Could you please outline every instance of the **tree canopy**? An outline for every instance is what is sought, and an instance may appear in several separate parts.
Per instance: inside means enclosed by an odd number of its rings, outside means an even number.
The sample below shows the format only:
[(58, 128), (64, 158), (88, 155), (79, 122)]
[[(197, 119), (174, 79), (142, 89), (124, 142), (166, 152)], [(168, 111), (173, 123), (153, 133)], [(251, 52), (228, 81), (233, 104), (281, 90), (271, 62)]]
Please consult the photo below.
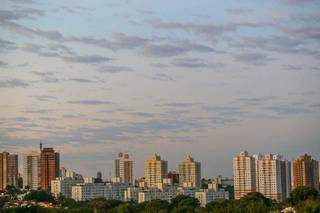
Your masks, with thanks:
[(52, 194), (48, 192), (43, 190), (39, 190), (37, 191), (32, 191), (27, 194), (24, 198), (24, 200), (30, 200), (38, 202), (55, 202), (55, 198), (51, 195)]

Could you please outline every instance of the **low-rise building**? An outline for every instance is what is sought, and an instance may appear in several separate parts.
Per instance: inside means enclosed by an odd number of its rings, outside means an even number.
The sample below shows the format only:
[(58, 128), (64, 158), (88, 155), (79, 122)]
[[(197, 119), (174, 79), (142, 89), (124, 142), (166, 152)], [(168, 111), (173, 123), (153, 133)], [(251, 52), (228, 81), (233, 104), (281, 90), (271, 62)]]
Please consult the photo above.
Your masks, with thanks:
[(78, 184), (74, 186), (72, 186), (72, 198), (77, 201), (84, 201), (89, 200), (95, 198), (99, 198), (114, 199), (123, 201), (124, 199), (124, 191), (126, 190), (127, 186), (126, 184), (122, 183), (81, 183), (83, 184)]
[(195, 193), (195, 199), (196, 197), (199, 201), (201, 206), (203, 207), (208, 203), (215, 200), (228, 200), (229, 198), (229, 192), (227, 191), (216, 191), (212, 189), (204, 189)]
[(133, 201), (137, 202), (139, 198), (139, 192), (143, 192), (143, 188), (139, 187), (128, 187), (124, 192), (124, 201)]
[(51, 192), (55, 197), (59, 197), (57, 196), (61, 195), (67, 198), (71, 198), (72, 196), (72, 186), (74, 186), (80, 183), (84, 183), (82, 179), (60, 178), (55, 179), (57, 180), (52, 180), (51, 183)]
[(176, 197), (179, 193), (179, 192), (176, 188), (172, 187), (170, 187), (163, 191), (157, 188), (151, 188), (142, 192), (139, 192), (138, 195), (138, 203), (140, 203), (153, 200), (156, 199), (166, 200), (167, 201), (171, 201), (172, 198)]

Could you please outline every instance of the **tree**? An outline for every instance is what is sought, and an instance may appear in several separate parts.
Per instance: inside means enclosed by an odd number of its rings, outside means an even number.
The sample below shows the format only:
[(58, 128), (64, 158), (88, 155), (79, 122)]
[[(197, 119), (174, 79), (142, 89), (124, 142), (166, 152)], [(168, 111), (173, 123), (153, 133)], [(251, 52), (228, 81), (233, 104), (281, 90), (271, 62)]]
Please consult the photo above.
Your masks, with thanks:
[(213, 201), (206, 204), (205, 209), (208, 212), (227, 212), (228, 207), (229, 203), (229, 201), (227, 200), (220, 200), (216, 201)]
[(172, 210), (172, 212), (181, 212), (179, 213), (186, 212), (193, 212), (198, 208), (200, 207), (200, 204), (198, 199), (183, 195), (179, 195), (177, 196), (171, 200), (171, 204), (170, 206)]
[(254, 192), (247, 194), (247, 195), (240, 199), (240, 208), (242, 209), (246, 209), (246, 212), (261, 212), (261, 213), (265, 212), (269, 212), (269, 209), (272, 205), (272, 201), (260, 193), (258, 192)]
[(104, 198), (95, 198), (91, 200), (90, 199), (89, 205), (93, 210), (94, 213), (99, 213), (103, 208), (104, 210), (106, 199)]
[(164, 200), (156, 199), (155, 200), (149, 201), (146, 205), (144, 211), (146, 213), (165, 213), (169, 212), (169, 207), (170, 207), (168, 202)]
[(17, 182), (18, 188), (22, 189), (23, 187), (23, 178), (21, 177), (19, 177)]
[(289, 202), (293, 205), (297, 205), (299, 202), (304, 201), (308, 199), (316, 199), (318, 196), (318, 192), (316, 189), (306, 186), (300, 186), (293, 190), (290, 194)]
[(89, 204), (92, 208), (95, 213), (104, 212), (108, 211), (116, 207), (122, 203), (121, 201), (117, 200), (107, 200), (104, 198), (96, 198), (91, 200), (90, 200)]
[(229, 192), (229, 199), (234, 199), (234, 186), (230, 185), (226, 185), (224, 189), (224, 190)]
[(21, 191), (14, 186), (8, 185), (5, 190), (6, 194), (9, 195), (10, 199), (12, 200), (16, 199), (17, 196), (20, 192)]
[(173, 198), (172, 197), (171, 203), (171, 207), (173, 208), (178, 207), (178, 205), (180, 202), (181, 201), (185, 199), (191, 198), (189, 197), (191, 196), (182, 195), (182, 194), (177, 196)]
[(307, 200), (299, 202), (295, 208), (296, 208), (297, 212), (314, 213), (319, 213), (320, 211), (320, 200), (315, 200), (307, 199)]
[(270, 212), (270, 211), (273, 207), (273, 202), (269, 199), (265, 197), (260, 193), (256, 192), (253, 192), (248, 194), (239, 200), (221, 200), (213, 201), (207, 204), (205, 208), (206, 212), (225, 213), (243, 213), (241, 212), (254, 213), (258, 212), (260, 213), (264, 213)]
[(51, 193), (46, 192), (48, 191), (41, 190), (37, 190), (39, 191), (32, 191), (27, 194), (24, 198), (26, 200), (32, 200), (38, 202), (55, 202), (55, 198), (51, 195)]
[(139, 211), (137, 209), (135, 204), (130, 202), (127, 202), (123, 203), (117, 206), (112, 212), (115, 213), (138, 213)]

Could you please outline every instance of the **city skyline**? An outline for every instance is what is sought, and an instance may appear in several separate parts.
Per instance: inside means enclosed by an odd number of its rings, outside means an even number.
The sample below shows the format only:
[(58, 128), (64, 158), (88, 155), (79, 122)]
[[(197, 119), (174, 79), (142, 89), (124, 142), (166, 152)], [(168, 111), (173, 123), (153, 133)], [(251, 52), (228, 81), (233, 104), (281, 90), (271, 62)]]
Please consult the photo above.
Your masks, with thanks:
[(61, 154), (62, 165), (87, 176), (94, 176), (98, 170), (106, 177), (113, 172), (114, 158), (119, 152), (128, 153), (134, 158), (134, 176), (144, 176), (143, 163), (153, 152), (168, 160), (168, 170), (178, 170), (178, 163), (189, 154), (201, 162), (201, 174), (206, 177), (221, 175), (230, 177), (232, 173), (232, 157), (241, 150), (247, 150), (251, 153), (285, 153), (285, 158), (291, 160), (304, 153), (308, 153), (320, 162), (320, 83), (319, 1), (295, 0), (281, 0), (259, 1), (241, 0), (236, 3), (231, 0), (222, 1), (200, 0), (196, 2), (175, 1), (119, 0), (106, 1), (100, 0), (58, 1), (28, 0), (3, 0), (0, 11), (0, 150), (12, 153), (24, 153), (37, 149), (39, 140), (43, 140), (46, 147), (52, 147)]
[[(318, 165), (319, 161), (315, 160), (315, 158), (307, 153), (302, 153), (296, 156), (291, 159), (287, 159), (283, 153), (258, 152), (252, 155), (249, 155), (247, 150), (241, 150), (239, 155), (239, 151), (230, 157), (230, 160), (233, 168), (230, 176), (219, 174), (216, 176), (209, 176), (203, 175), (204, 171), (201, 170), (201, 165), (207, 163), (202, 161), (195, 161), (191, 155), (186, 155), (180, 159), (178, 163), (170, 167), (169, 167), (171, 160), (163, 157), (157, 153), (151, 153), (148, 158), (144, 159), (143, 164), (139, 165), (135, 162), (135, 158), (129, 152), (123, 153), (121, 152), (116, 154), (113, 158), (113, 165), (109, 168), (106, 169), (107, 173), (103, 173), (99, 169), (94, 172), (94, 174), (82, 173), (78, 173), (79, 171), (74, 168), (67, 167), (68, 171), (65, 166), (61, 160), (61, 153), (53, 148), (49, 147), (43, 147), (42, 141), (40, 144), (40, 150), (35, 150), (25, 153), (9, 153), (2, 150), (2, 152), (16, 158), (18, 166), (18, 172), (21, 177), (25, 179), (24, 175), (28, 171), (29, 174), (33, 170), (29, 165), (31, 160), (27, 157), (32, 157), (39, 156), (38, 163), (39, 174), (41, 174), (41, 169), (40, 160), (41, 153), (48, 151), (53, 152), (55, 156), (58, 156), (57, 161), (53, 164), (58, 165), (59, 172), (59, 176), (66, 176), (66, 174), (61, 174), (68, 172), (68, 176), (78, 176), (90, 178), (95, 178), (98, 174), (102, 175), (102, 180), (107, 181), (119, 181), (128, 184), (145, 177), (146, 173), (146, 165), (150, 166), (149, 161), (153, 162), (151, 167), (162, 167), (162, 163), (165, 163), (164, 172), (159, 178), (162, 179), (166, 177), (171, 173), (181, 174), (181, 171), (187, 169), (189, 175), (197, 174), (197, 169), (193, 171), (198, 163), (199, 178), (211, 179), (219, 176), (233, 179), (235, 167), (234, 167), (236, 159), (240, 157), (245, 157), (248, 165), (252, 164), (257, 164), (258, 161), (264, 159), (267, 155), (267, 158), (274, 158), (288, 163), (287, 167), (289, 168), (290, 181), (292, 182), (292, 188), (295, 180), (293, 175), (296, 175), (294, 163), (306, 156), (311, 159), (314, 164)], [(116, 162), (120, 159), (130, 161), (129, 169), (132, 180), (127, 183), (121, 178), (120, 180), (117, 171), (119, 170), (119, 163)], [(137, 168), (143, 169), (144, 173), (140, 175), (136, 173)], [(312, 173), (308, 178), (312, 178), (318, 179), (319, 175), (317, 176)], [(249, 180), (254, 181), (252, 184), (256, 184), (258, 177), (253, 177), (257, 180)], [(181, 165), (187, 163), (185, 168), (181, 170)], [(316, 166), (314, 172), (320, 170)], [(250, 169), (258, 170), (258, 167)], [(255, 191), (256, 186), (251, 190)], [(82, 167), (83, 171), (87, 168)], [(55, 161), (53, 158), (49, 160)], [(122, 170), (125, 167), (121, 166)], [(158, 169), (153, 171), (153, 172), (158, 171)], [(179, 182), (180, 186), (183, 183)]]

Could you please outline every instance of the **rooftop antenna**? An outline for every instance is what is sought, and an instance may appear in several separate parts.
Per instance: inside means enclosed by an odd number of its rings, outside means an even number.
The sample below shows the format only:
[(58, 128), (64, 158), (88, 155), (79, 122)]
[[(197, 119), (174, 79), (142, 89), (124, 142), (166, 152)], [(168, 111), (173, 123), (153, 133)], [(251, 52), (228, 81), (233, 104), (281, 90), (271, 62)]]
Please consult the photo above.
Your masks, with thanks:
[(42, 140), (40, 140), (40, 153), (42, 150)]

